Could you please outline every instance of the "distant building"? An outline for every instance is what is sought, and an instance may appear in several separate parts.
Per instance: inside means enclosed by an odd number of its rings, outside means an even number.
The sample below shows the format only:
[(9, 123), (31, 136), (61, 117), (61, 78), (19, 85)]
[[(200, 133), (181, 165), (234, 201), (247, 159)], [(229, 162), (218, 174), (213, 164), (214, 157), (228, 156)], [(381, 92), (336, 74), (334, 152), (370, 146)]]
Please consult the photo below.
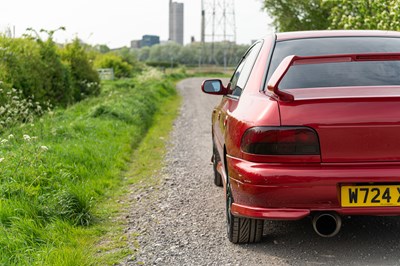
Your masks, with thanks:
[(160, 37), (155, 35), (144, 35), (142, 38), (141, 43), (141, 47), (148, 46), (150, 47), (157, 44), (160, 44)]
[(169, 40), (174, 41), (179, 44), (183, 45), (184, 43), (184, 4), (182, 3), (172, 2), (172, 0), (170, 0), (169, 9)]
[(154, 46), (152, 45), (160, 44), (160, 37), (156, 35), (144, 35), (141, 40), (132, 40), (131, 43), (131, 49), (137, 49), (148, 46), (149, 47)]
[(137, 49), (141, 48), (141, 41), (143, 40), (135, 40), (131, 41), (131, 48), (133, 49)]

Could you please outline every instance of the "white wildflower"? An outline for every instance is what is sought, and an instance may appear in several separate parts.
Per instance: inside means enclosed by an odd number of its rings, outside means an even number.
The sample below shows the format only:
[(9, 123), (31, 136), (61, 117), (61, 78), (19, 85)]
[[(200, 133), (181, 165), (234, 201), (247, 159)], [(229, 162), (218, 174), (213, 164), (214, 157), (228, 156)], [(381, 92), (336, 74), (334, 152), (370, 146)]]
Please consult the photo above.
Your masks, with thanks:
[(13, 133), (12, 135), (11, 133), (8, 137), (8, 139), (13, 139), (14, 137)]
[(23, 137), (24, 140), (29, 141), (31, 140), (31, 137), (28, 135), (24, 134)]
[(40, 149), (44, 151), (48, 151), (49, 148), (46, 146), (41, 146)]
[(7, 143), (9, 141), (6, 139), (2, 139), (0, 142), (2, 144)]
[(6, 158), (1, 157), (3, 158), (0, 158), (0, 163)]

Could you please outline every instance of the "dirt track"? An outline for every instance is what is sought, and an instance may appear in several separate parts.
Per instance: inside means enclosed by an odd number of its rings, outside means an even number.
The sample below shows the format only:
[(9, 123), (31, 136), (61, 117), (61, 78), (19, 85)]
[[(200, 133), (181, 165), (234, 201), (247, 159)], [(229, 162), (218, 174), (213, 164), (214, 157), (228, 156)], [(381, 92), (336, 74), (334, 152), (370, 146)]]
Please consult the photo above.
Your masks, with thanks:
[[(135, 265), (140, 264), (151, 265), (155, 264), (160, 265), (400, 265), (400, 218), (392, 217), (344, 217), (342, 230), (335, 238), (321, 238), (314, 233), (309, 219), (293, 222), (267, 222), (262, 243), (250, 245), (233, 245), (226, 238), (224, 193), (222, 189), (213, 185), (212, 165), (210, 164), (211, 152), (210, 118), (212, 109), (221, 98), (202, 94), (200, 90), (201, 79), (194, 78), (178, 83), (178, 90), (184, 98), (180, 116), (176, 121), (166, 161), (166, 166), (161, 175), (156, 177), (162, 179), (159, 186), (134, 189), (131, 195), (133, 202), (128, 233), (132, 242), (132, 248), (137, 249), (136, 258), (127, 258), (125, 265)], [(133, 247), (134, 241), (138, 241), (140, 247)]]

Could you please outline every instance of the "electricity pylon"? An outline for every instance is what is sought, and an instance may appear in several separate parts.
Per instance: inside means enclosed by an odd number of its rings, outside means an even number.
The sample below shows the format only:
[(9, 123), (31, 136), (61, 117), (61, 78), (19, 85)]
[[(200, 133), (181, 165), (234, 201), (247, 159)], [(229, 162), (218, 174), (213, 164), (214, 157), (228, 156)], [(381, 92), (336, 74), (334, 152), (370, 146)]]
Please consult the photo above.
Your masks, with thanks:
[(215, 57), (214, 44), (217, 42), (223, 42), (228, 46), (224, 50), (224, 67), (226, 67), (227, 61), (227, 52), (236, 42), (236, 31), (235, 8), (235, 4), (234, 0), (202, 0), (201, 27), (201, 43), (211, 43), (211, 57), (209, 61), (218, 64)]

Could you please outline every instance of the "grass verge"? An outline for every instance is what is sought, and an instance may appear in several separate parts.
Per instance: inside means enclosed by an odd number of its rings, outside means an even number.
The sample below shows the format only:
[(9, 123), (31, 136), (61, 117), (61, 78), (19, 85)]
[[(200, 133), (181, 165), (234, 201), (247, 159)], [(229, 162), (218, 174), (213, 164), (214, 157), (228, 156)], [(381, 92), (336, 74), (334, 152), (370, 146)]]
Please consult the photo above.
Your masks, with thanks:
[[(168, 108), (164, 104), (177, 105), (177, 97), (173, 82), (167, 78), (162, 79), (153, 73), (144, 78), (105, 83), (101, 96), (86, 100), (66, 110), (59, 110), (44, 117), (34, 125), (12, 128), (0, 138), (0, 265), (82, 265), (107, 264), (129, 252), (123, 248), (117, 252), (107, 252), (111, 255), (95, 256), (101, 249), (101, 245), (96, 245), (98, 239), (103, 237), (113, 230), (118, 231), (120, 227), (109, 223), (117, 215), (121, 201), (112, 201), (125, 192), (121, 187), (130, 182), (135, 182), (135, 178), (124, 179), (120, 173), (128, 170), (132, 155), (132, 151), (138, 148), (150, 127), (160, 123), (155, 123), (155, 114)], [(119, 247), (124, 239), (109, 239), (110, 246)], [(148, 168), (142, 156), (138, 156), (136, 163), (143, 163), (143, 169)], [(135, 174), (140, 175), (140, 166)], [(148, 144), (157, 146), (156, 141)]]
[(107, 232), (96, 245), (97, 252), (94, 256), (93, 260), (96, 265), (113, 265), (118, 263), (127, 258), (127, 256), (132, 254), (132, 240), (128, 240), (128, 236), (124, 230), (129, 226), (126, 217), (130, 216), (130, 207), (128, 195), (130, 186), (134, 186), (143, 181), (147, 187), (156, 181), (147, 177), (157, 175), (160, 171), (164, 164), (163, 160), (166, 152), (166, 147), (173, 125), (173, 123), (179, 112), (180, 101), (180, 97), (176, 96), (163, 103), (154, 118), (154, 124), (149, 130), (143, 141), (133, 154), (131, 163), (128, 171), (124, 174), (125, 178), (119, 191), (115, 194), (111, 200), (108, 200), (101, 204), (99, 210), (103, 210), (103, 212), (111, 214), (107, 222), (102, 227)]

